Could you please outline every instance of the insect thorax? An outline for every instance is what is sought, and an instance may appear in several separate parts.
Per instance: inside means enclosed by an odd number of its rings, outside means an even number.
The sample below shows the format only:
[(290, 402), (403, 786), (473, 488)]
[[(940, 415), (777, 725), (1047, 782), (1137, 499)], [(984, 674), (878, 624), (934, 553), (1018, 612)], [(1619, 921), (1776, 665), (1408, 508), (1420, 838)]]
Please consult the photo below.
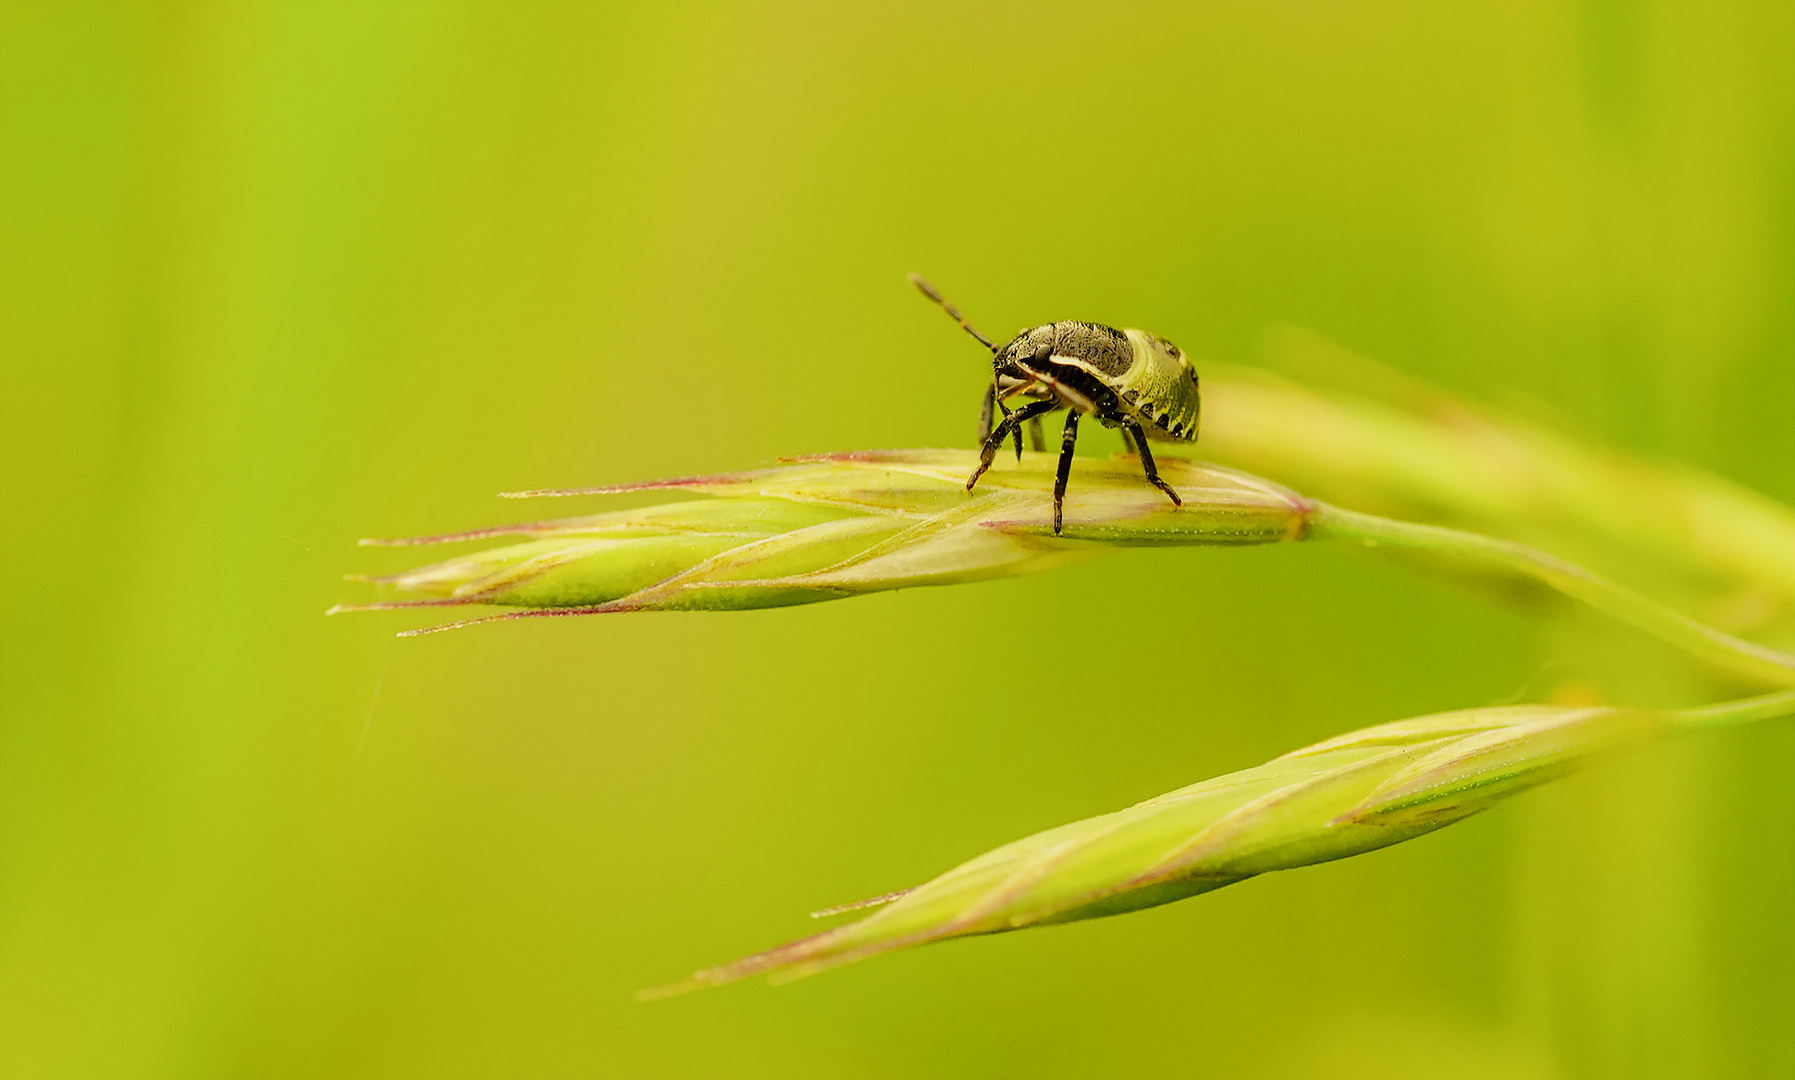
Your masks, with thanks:
[(995, 354), (994, 361), (1000, 368), (1008, 361), (1028, 365), (1044, 345), (1054, 356), (1080, 361), (1095, 374), (1109, 378), (1120, 378), (1134, 362), (1134, 346), (1123, 332), (1100, 324), (1074, 321), (1063, 321), (1034, 327), (1024, 331)]

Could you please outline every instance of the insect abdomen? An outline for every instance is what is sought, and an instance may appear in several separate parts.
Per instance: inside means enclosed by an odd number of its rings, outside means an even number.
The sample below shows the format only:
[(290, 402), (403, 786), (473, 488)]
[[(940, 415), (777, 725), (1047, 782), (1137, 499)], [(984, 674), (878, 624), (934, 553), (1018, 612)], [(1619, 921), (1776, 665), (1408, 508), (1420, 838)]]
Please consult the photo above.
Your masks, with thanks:
[(1131, 329), (1122, 332), (1133, 346), (1132, 365), (1111, 384), (1132, 417), (1143, 426), (1151, 437), (1192, 442), (1197, 437), (1200, 415), (1200, 396), (1196, 377), (1186, 358), (1169, 343), (1142, 331)]

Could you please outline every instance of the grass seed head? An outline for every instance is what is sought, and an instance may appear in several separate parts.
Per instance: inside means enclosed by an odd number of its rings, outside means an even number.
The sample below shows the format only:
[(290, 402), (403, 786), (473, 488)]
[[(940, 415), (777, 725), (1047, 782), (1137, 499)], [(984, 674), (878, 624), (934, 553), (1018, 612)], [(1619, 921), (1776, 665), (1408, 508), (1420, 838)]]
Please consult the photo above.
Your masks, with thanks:
[(796, 978), (897, 949), (948, 939), (1101, 917), (1168, 903), (1263, 874), (1344, 858), (1404, 841), (1470, 816), (1517, 792), (1562, 775), (1600, 754), (1650, 738), (1668, 723), (1669, 714), (1622, 708), (1531, 705), (1474, 709), (1427, 716), (1358, 731), (1290, 753), (1261, 766), (1195, 784), (1120, 811), (1058, 827), (997, 848), (903, 893), (852, 923), (716, 968), (648, 996), (716, 985), (760, 974)]
[(968, 582), (1039, 572), (1118, 546), (1269, 543), (1303, 536), (1312, 507), (1294, 492), (1244, 474), (1176, 459), (1165, 460), (1161, 474), (1181, 491), (1185, 504), (1176, 508), (1144, 481), (1135, 458), (1079, 460), (1077, 485), (1067, 502), (1064, 535), (1054, 537), (1051, 522), (1052, 456), (1031, 454), (1013, 468), (1000, 463), (972, 492), (964, 486), (976, 459), (968, 452), (920, 450), (828, 455), (757, 471), (576, 492), (530, 492), (523, 495), (599, 494), (642, 490), (691, 491), (712, 499), (383, 544), (421, 544), (510, 536), (530, 539), (379, 579), (426, 599), (361, 607), (496, 605), (538, 610), (524, 613), (759, 608), (804, 603), (898, 588)]
[(963, 583), (1040, 572), (1117, 547), (1239, 545), (1317, 538), (1389, 547), (1423, 558), (1457, 560), (1483, 574), (1493, 571), (1544, 586), (1619, 618), (1698, 658), (1756, 681), (1795, 686), (1795, 656), (1719, 632), (1550, 554), (1492, 537), (1363, 514), (1308, 500), (1270, 481), (1224, 468), (1168, 457), (1161, 475), (1182, 493), (1182, 505), (1170, 505), (1145, 481), (1133, 456), (1084, 460), (1061, 535), (1051, 526), (1054, 457), (1036, 453), (991, 471), (975, 491), (965, 487), (975, 456), (963, 451), (913, 450), (839, 454), (799, 459), (765, 470), (580, 491), (517, 493), (521, 496), (606, 494), (629, 491), (693, 491), (714, 499), (381, 544), (425, 544), (508, 535), (529, 540), (376, 580), (429, 598), (336, 607), (332, 611), (497, 604), (519, 610), (405, 633), (410, 635), (500, 619), (650, 610), (739, 609), (787, 606), (905, 587)]

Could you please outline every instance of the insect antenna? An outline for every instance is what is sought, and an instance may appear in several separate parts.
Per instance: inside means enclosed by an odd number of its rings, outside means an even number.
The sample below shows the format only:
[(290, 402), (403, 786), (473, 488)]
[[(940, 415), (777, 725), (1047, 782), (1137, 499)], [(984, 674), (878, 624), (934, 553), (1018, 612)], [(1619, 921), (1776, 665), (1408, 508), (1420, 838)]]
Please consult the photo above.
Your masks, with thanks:
[(966, 320), (935, 288), (919, 275), (912, 273), (909, 277), (910, 282), (925, 296), (939, 305), (962, 329), (992, 352), (997, 352), (997, 346), (971, 325)]

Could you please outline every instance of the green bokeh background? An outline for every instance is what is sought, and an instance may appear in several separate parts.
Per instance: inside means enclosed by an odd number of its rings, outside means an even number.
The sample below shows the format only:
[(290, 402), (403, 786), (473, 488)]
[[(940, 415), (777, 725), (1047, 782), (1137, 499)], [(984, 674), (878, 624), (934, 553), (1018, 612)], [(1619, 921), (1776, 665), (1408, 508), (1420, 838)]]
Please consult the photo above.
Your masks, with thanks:
[(1616, 763), (1415, 843), (1117, 920), (927, 947), (774, 990), (756, 983), (645, 1006), (631, 992), (810, 930), (806, 910), (911, 884), (994, 844), (1236, 768), (1352, 727), (1438, 709), (1537, 697), (1571, 677), (1644, 705), (1700, 698), (1701, 685), (1653, 645), (1543, 629), (1449, 586), (1327, 548), (1132, 553), (1052, 576), (757, 613), (548, 620), (396, 642), (401, 616), (321, 617), (329, 603), (369, 596), (339, 575), (403, 565), (353, 542), (515, 519), (493, 492), (738, 468), (791, 452), (968, 443), (981, 384), (981, 355), (902, 281), (924, 270), (992, 334), (1063, 316), (1154, 328), (1201, 357), (1251, 362), (1267, 329), (1293, 323), (1466, 395), (1544, 410), (1637, 452), (1680, 458), (1795, 502), (1795, 4), (1052, 4), (8, 3), (0, 4), (5, 617), (0, 802), (0, 1070), (8, 1077), (1076, 1077), (1765, 1077), (1794, 1075), (1795, 731), (1787, 724), (1713, 734)]

